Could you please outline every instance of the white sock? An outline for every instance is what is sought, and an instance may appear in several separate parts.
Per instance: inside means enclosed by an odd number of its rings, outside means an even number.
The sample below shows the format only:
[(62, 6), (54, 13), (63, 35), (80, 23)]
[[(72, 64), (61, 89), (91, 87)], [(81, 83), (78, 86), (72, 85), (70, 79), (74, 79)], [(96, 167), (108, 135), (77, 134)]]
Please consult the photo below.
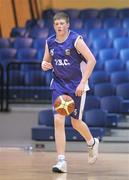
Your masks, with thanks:
[(94, 139), (95, 138), (92, 138), (88, 141), (87, 142), (88, 146), (93, 146), (95, 142)]
[(58, 155), (58, 160), (62, 160), (60, 161), (65, 160), (65, 155)]

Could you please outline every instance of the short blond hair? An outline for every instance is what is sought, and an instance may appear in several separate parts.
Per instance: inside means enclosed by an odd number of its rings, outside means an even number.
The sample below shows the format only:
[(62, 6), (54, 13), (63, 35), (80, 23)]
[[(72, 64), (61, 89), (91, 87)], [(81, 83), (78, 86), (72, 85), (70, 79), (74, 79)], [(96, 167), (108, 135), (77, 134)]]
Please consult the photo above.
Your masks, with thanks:
[(59, 12), (55, 14), (53, 18), (53, 23), (55, 20), (64, 19), (68, 24), (69, 22), (69, 17), (66, 13), (62, 12)]

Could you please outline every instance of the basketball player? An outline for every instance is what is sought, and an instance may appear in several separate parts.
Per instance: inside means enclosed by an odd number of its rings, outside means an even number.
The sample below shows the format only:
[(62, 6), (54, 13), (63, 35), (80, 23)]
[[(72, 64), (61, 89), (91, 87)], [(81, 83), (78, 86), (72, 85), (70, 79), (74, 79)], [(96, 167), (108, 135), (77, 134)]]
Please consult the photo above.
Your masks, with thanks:
[[(51, 89), (53, 90), (52, 95), (52, 104), (59, 95), (66, 94), (72, 97), (75, 102), (75, 109), (73, 113), (71, 113), (71, 123), (74, 129), (78, 131), (83, 137), (86, 141), (88, 145), (88, 163), (93, 164), (97, 160), (98, 154), (98, 150), (99, 140), (93, 137), (87, 125), (82, 121), (82, 117), (85, 100), (86, 95), (86, 91), (89, 90), (88, 84), (88, 80), (91, 74), (96, 63), (96, 61), (93, 55), (83, 40), (82, 36), (74, 32), (69, 29), (70, 24), (69, 23), (69, 19), (68, 15), (62, 12), (58, 12), (58, 13), (54, 15), (53, 19), (54, 27), (56, 34), (48, 38), (46, 42), (45, 52), (42, 63), (42, 70), (46, 71), (53, 68), (53, 79), (51, 83)], [(56, 146), (58, 157), (58, 163), (52, 167), (53, 172), (67, 172), (67, 163), (65, 157), (65, 146), (66, 142), (65, 129), (65, 117), (55, 112), (54, 115), (55, 137)]]

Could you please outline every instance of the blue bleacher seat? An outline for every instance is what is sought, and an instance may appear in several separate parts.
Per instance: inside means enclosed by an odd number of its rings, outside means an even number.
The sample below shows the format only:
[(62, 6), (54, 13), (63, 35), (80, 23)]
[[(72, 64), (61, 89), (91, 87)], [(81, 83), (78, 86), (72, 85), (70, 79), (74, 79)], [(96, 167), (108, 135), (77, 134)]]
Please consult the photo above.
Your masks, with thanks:
[[(111, 48), (111, 41), (107, 38), (98, 38), (94, 39), (92, 43), (93, 47), (93, 49), (100, 51), (99, 50), (107, 48)], [(98, 36), (99, 36), (99, 35), (98, 34)], [(97, 36), (96, 35), (96, 37), (97, 37)]]
[(91, 109), (93, 110), (89, 110), (85, 112), (84, 113), (84, 120), (89, 127), (105, 127), (106, 125), (106, 119), (107, 117), (106, 112), (100, 109)]
[(32, 47), (33, 39), (31, 38), (27, 38), (19, 37), (15, 39), (13, 43), (13, 47), (17, 49), (22, 48), (31, 48)]
[(119, 27), (121, 26), (121, 23), (119, 19), (115, 17), (110, 17), (112, 18), (106, 17), (108, 18), (104, 18), (103, 21), (103, 28), (105, 28), (106, 29), (116, 27), (114, 28)]
[(126, 65), (126, 69), (129, 73), (129, 60), (127, 61), (125, 67)]
[(121, 111), (124, 113), (129, 113), (129, 83), (123, 83), (116, 86), (116, 94), (117, 96), (121, 96), (123, 99), (123, 101), (121, 107)]
[(33, 47), (37, 49), (41, 49), (45, 48), (46, 39), (44, 38), (36, 38), (38, 39), (34, 39), (33, 43)]
[(106, 9), (101, 9), (99, 12), (99, 17), (103, 19), (106, 18), (113, 17), (117, 17), (118, 14), (118, 10), (114, 8), (104, 8)]
[(16, 59), (16, 56), (17, 50), (13, 48), (1, 48), (0, 51), (0, 60), (9, 59)]
[(96, 18), (98, 17), (99, 10), (94, 8), (90, 8), (88, 9), (84, 9), (80, 11), (80, 17), (83, 21), (87, 19)]
[(10, 42), (8, 38), (0, 38), (0, 48), (9, 48), (11, 46)]
[(120, 50), (120, 59), (121, 59), (123, 63), (127, 63), (125, 62), (129, 60), (129, 48), (127, 48), (125, 49)]
[(101, 109), (107, 112), (107, 126), (110, 127), (117, 127), (118, 123), (121, 119), (122, 117), (121, 115), (122, 111), (121, 109), (123, 100), (122, 97), (116, 96), (105, 96), (107, 97), (102, 97), (100, 101), (100, 105)]
[(83, 23), (84, 29), (89, 30), (96, 29), (100, 29), (102, 26), (101, 20), (98, 18), (94, 18), (90, 19), (85, 19)]
[(124, 9), (119, 9), (118, 14), (118, 18), (123, 19), (127, 17), (129, 17), (129, 8), (122, 8)]
[(112, 59), (114, 60), (105, 61), (104, 66), (104, 70), (109, 74), (116, 71), (124, 70), (124, 66), (123, 62), (122, 62), (117, 59)]
[(100, 83), (109, 82), (109, 79), (107, 73), (104, 71), (94, 71), (90, 77), (89, 79), (89, 83), (91, 88), (94, 88), (95, 85)]
[(42, 49), (38, 49), (37, 54), (37, 58), (35, 58), (39, 61), (37, 62), (41, 62), (43, 59), (43, 57), (45, 49), (43, 47)]
[(99, 109), (100, 107), (100, 98), (99, 98), (95, 96), (88, 96), (87, 95), (86, 100), (84, 108), (84, 112), (85, 111), (93, 109)]
[(115, 94), (115, 90), (113, 84), (111, 83), (103, 83), (99, 84), (96, 84), (94, 87), (94, 95), (99, 97), (110, 96)]
[(123, 97), (124, 100), (129, 100), (129, 83), (123, 83), (116, 86), (116, 95)]
[(114, 39), (113, 43), (113, 47), (117, 50), (118, 50), (118, 51), (122, 49), (129, 48), (129, 38), (125, 37), (120, 37), (122, 38), (118, 38)]
[(127, 35), (127, 30), (121, 27), (112, 27), (114, 28), (109, 28), (108, 33), (108, 37), (112, 40), (113, 40), (117, 38), (126, 37)]
[(65, 9), (64, 12), (66, 12), (69, 16), (70, 20), (79, 18), (80, 10), (79, 9), (69, 8), (70, 9)]
[[(95, 40), (96, 38), (99, 39), (102, 38), (100, 39), (104, 38), (102, 39), (107, 38), (108, 34), (108, 31), (105, 29), (101, 29), (103, 28), (99, 29), (91, 29), (90, 33), (89, 31), (89, 36), (88, 36), (91, 40)], [(100, 38), (98, 38), (98, 37), (99, 37)]]
[(53, 126), (54, 126), (54, 118), (53, 113), (51, 109), (46, 109), (48, 110), (43, 110), (39, 112), (38, 117), (38, 124), (40, 125)]
[(16, 37), (28, 37), (29, 35), (29, 34), (28, 30), (24, 27), (15, 27), (13, 28), (12, 29), (10, 35), (10, 36), (15, 38)]
[(26, 61), (36, 59), (37, 54), (37, 50), (33, 48), (20, 48), (22, 49), (18, 49), (17, 52), (17, 59), (22, 61)]
[(129, 82), (129, 72), (125, 71), (119, 71), (111, 73), (110, 78), (111, 83), (115, 85), (121, 84), (127, 82)]
[(104, 48), (106, 49), (101, 49), (99, 52), (99, 60), (103, 60), (101, 61), (103, 62), (109, 59), (114, 59), (118, 57), (118, 53), (116, 49), (112, 48)]
[(29, 37), (34, 38), (47, 38), (49, 34), (49, 29), (47, 28), (43, 28), (35, 27), (31, 29), (29, 33)]
[(75, 19), (77, 20), (73, 19), (70, 24), (71, 29), (75, 29), (74, 30), (78, 29), (82, 29), (83, 25), (83, 23), (81, 19)]
[(109, 113), (116, 113), (120, 114), (121, 112), (121, 104), (123, 99), (121, 97), (117, 96), (109, 96), (105, 97), (102, 97), (100, 100), (100, 105), (101, 109), (105, 110)]
[(124, 18), (122, 23), (122, 27), (126, 29), (129, 29), (129, 16), (128, 18)]

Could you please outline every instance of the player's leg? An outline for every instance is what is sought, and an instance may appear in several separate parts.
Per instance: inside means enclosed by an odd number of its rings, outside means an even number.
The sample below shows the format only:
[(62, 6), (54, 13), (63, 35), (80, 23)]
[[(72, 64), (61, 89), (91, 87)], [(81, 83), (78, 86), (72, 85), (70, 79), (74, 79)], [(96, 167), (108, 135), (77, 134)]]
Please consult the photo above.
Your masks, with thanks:
[(65, 130), (65, 117), (61, 115), (56, 113), (54, 109), (54, 104), (55, 100), (60, 94), (60, 92), (55, 90), (54, 92), (53, 90), (52, 97), (53, 112), (54, 114), (54, 123), (55, 135), (56, 151), (57, 149), (58, 160), (57, 164), (53, 166), (52, 170), (54, 171), (52, 172), (67, 172), (67, 165), (65, 159), (65, 147), (66, 143)]
[(57, 114), (55, 114), (54, 117), (54, 122), (55, 132), (55, 136), (56, 148), (58, 156), (58, 160), (57, 164), (53, 166), (52, 170), (54, 171), (52, 172), (64, 173), (62, 172), (67, 172), (67, 164), (65, 160), (65, 147), (66, 143), (65, 128), (65, 120), (64, 116)]
[(72, 117), (71, 121), (73, 128), (77, 130), (84, 138), (88, 145), (88, 149), (89, 151), (88, 156), (88, 160), (89, 164), (93, 164), (96, 160), (98, 156), (98, 150), (99, 140), (97, 138), (93, 138), (93, 137), (88, 127), (85, 122), (82, 121), (82, 117), (85, 103), (86, 95), (86, 93), (85, 93), (80, 97), (73, 97), (75, 102), (76, 113), (74, 112), (72, 113)]
[(60, 155), (65, 155), (65, 147), (66, 143), (65, 130), (65, 125), (64, 127), (65, 121), (65, 117), (59, 114), (55, 114), (54, 117), (54, 121), (55, 135), (55, 139), (57, 154)]
[(98, 152), (99, 140), (97, 138), (93, 138), (93, 136), (92, 136), (90, 131), (87, 125), (81, 120), (72, 118), (71, 122), (74, 129), (78, 131), (84, 138), (88, 145), (88, 163), (91, 164), (95, 163), (98, 157)]

